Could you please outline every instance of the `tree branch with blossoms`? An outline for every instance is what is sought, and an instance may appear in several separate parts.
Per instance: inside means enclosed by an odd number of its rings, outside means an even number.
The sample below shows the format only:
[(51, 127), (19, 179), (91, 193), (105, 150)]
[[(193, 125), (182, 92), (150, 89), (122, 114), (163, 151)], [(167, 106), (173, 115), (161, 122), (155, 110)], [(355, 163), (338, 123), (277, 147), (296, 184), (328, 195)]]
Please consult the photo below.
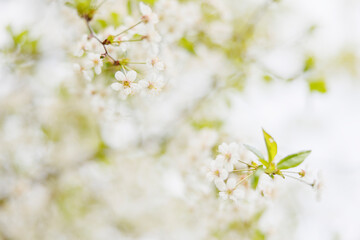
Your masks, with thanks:
[[(81, 0), (75, 0), (69, 5), (78, 10), (78, 15), (85, 20), (86, 25), (89, 32), (88, 38), (84, 39), (84, 43), (80, 47), (81, 50), (79, 56), (82, 57), (85, 52), (88, 59), (86, 65), (77, 67), (84, 75), (86, 79), (91, 80), (93, 75), (91, 69), (94, 69), (95, 74), (98, 75), (101, 73), (104, 66), (103, 59), (108, 58), (112, 66), (121, 68), (115, 72), (114, 76), (117, 81), (110, 85), (113, 90), (118, 91), (123, 98), (144, 90), (152, 94), (157, 94), (164, 86), (163, 76), (159, 73), (165, 69), (165, 65), (156, 55), (158, 47), (157, 44), (161, 39), (155, 29), (155, 24), (158, 23), (158, 16), (153, 12), (149, 6), (141, 2), (139, 4), (140, 15), (140, 20), (128, 27), (123, 26), (117, 33), (113, 31), (110, 33), (103, 32), (104, 37), (102, 38), (98, 35), (92, 27), (91, 23), (95, 16), (96, 12), (104, 2), (102, 2), (98, 5), (94, 4), (95, 1), (87, 0), (85, 6)], [(129, 51), (138, 48), (127, 46), (127, 44), (139, 42), (144, 42), (148, 43), (144, 50), (149, 53), (144, 55), (151, 55), (145, 60), (131, 59), (127, 56)], [(149, 70), (141, 71), (141, 75), (144, 79), (137, 80), (138, 71), (128, 65), (143, 65)], [(93, 53), (96, 49), (88, 46), (91, 39), (94, 39), (97, 43), (103, 49), (103, 53)], [(117, 57), (110, 51), (109, 46), (114, 47), (119, 47), (123, 53), (117, 54), (123, 57)], [(125, 35), (133, 36), (130, 38)]]

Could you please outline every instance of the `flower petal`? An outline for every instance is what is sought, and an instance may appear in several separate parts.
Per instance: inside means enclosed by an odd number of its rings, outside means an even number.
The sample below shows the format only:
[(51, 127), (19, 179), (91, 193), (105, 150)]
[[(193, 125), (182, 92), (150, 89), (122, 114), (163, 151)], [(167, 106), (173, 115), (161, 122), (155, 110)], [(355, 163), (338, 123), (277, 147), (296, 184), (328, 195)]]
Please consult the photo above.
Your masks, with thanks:
[(115, 74), (115, 78), (119, 81), (123, 81), (127, 78), (126, 77), (123, 72), (119, 71), (118, 70)]
[(117, 83), (112, 83), (111, 86), (112, 89), (116, 91), (119, 91), (122, 87), (122, 85), (121, 84), (116, 82)]
[(143, 15), (148, 15), (152, 13), (152, 11), (150, 7), (142, 2), (141, 1), (139, 5), (140, 11), (142, 14)]
[(127, 72), (126, 76), (128, 81), (133, 82), (136, 78), (137, 74), (134, 70), (130, 70), (132, 71)]

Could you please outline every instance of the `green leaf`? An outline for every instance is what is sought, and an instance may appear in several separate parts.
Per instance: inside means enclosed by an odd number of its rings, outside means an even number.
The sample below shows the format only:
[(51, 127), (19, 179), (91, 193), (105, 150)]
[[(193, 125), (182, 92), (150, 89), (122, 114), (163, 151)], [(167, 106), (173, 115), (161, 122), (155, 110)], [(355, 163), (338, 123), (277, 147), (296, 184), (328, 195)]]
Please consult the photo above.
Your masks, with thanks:
[(310, 150), (308, 151), (304, 151), (286, 156), (285, 158), (281, 159), (277, 165), (277, 169), (283, 170), (281, 169), (287, 169), (295, 167), (301, 164), (305, 159), (311, 152)]
[(193, 42), (189, 41), (187, 38), (183, 37), (184, 38), (181, 38), (179, 42), (179, 46), (184, 48), (185, 49), (189, 52), (195, 55), (196, 54), (195, 50), (195, 46)]
[(142, 2), (151, 6), (153, 6), (156, 2), (158, 0), (138, 0), (138, 2)]
[(303, 71), (306, 72), (314, 68), (315, 66), (315, 59), (311, 56), (309, 56), (305, 61)]
[(270, 75), (269, 75), (264, 75), (263, 78), (264, 81), (268, 83), (269, 83), (274, 80), (273, 79)]
[(265, 140), (266, 145), (268, 153), (268, 163), (271, 163), (275, 157), (277, 153), (277, 144), (273, 138), (263, 129), (264, 140)]
[(265, 240), (266, 238), (263, 232), (258, 229), (257, 228), (254, 232), (254, 233), (251, 240)]
[(310, 79), (308, 83), (309, 85), (309, 90), (312, 92), (316, 91), (321, 93), (325, 93), (327, 92), (327, 88), (326, 83), (324, 78), (320, 78), (318, 79)]
[(257, 168), (254, 173), (252, 177), (251, 178), (251, 187), (252, 189), (256, 189), (257, 185), (258, 185), (259, 179), (261, 175), (264, 171), (264, 168), (261, 166)]
[(245, 147), (250, 151), (257, 156), (260, 162), (266, 167), (268, 167), (269, 164), (265, 159), (261, 152), (257, 149), (251, 146), (244, 144)]
[(213, 120), (201, 119), (203, 120), (195, 121), (191, 122), (192, 125), (195, 129), (200, 130), (205, 128), (219, 129), (222, 127), (223, 123), (221, 120)]

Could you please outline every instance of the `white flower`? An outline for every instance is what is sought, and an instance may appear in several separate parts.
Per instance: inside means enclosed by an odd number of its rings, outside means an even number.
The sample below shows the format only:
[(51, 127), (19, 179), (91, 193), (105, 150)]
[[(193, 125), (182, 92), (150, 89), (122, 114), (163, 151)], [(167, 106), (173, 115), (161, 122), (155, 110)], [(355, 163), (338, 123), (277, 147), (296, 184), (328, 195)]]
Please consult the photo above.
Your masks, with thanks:
[(144, 39), (143, 44), (145, 48), (150, 48), (153, 54), (158, 54), (159, 50), (159, 44), (162, 38), (161, 37), (156, 30), (152, 28), (148, 29), (144, 29), (144, 28), (139, 31), (139, 32), (142, 36), (142, 39)]
[(119, 45), (120, 50), (124, 52), (129, 48), (129, 42), (126, 42), (130, 39), (128, 37), (124, 36), (119, 36), (115, 38), (115, 40), (120, 42)]
[(235, 143), (230, 143), (229, 145), (225, 143), (222, 143), (218, 148), (219, 153), (221, 153), (216, 157), (218, 158), (224, 162), (224, 166), (226, 170), (231, 171), (234, 169), (234, 163), (235, 165), (238, 161), (240, 157), (239, 150), (239, 145)]
[(157, 95), (162, 89), (164, 86), (164, 82), (162, 77), (155, 74), (152, 74), (151, 76), (146, 79), (139, 81), (139, 85), (144, 89), (147, 89), (149, 93), (153, 95)]
[(110, 86), (116, 91), (120, 91), (125, 97), (136, 92), (138, 89), (138, 84), (134, 82), (136, 79), (137, 74), (135, 71), (131, 70), (132, 71), (125, 72), (125, 75), (123, 72), (119, 71), (118, 70), (115, 74), (115, 78), (121, 83), (114, 83)]
[(142, 17), (141, 17), (144, 23), (149, 24), (154, 24), (158, 23), (159, 20), (157, 14), (153, 13), (151, 8), (147, 5), (142, 2), (140, 2), (139, 7), (140, 7), (140, 11), (142, 15)]
[(86, 69), (82, 66), (81, 65), (76, 63), (75, 65), (74, 63), (74, 69), (82, 74), (86, 80), (90, 82), (93, 78), (94, 73), (92, 73), (94, 72)]
[(88, 69), (93, 68), (94, 68), (95, 72), (95, 73), (99, 75), (101, 73), (101, 69), (103, 65), (103, 61), (100, 54), (90, 53), (87, 55), (87, 59), (86, 64), (85, 64)]
[(226, 171), (223, 167), (223, 163), (217, 160), (213, 160), (210, 162), (210, 166), (209, 171), (207, 174), (207, 178), (209, 181), (213, 181), (217, 182), (219, 181), (223, 181), (227, 179), (229, 175), (228, 171)]
[(222, 184), (217, 184), (218, 189), (220, 190), (219, 195), (223, 200), (231, 199), (231, 200), (235, 201), (239, 200), (242, 196), (243, 195), (241, 190), (237, 188), (236, 183), (237, 185), (237, 180), (234, 178), (229, 178), (226, 183), (226, 185), (223, 181)]
[(89, 41), (89, 37), (86, 33), (85, 35), (83, 35), (81, 39), (78, 43), (75, 51), (74, 52), (74, 56), (81, 57), (86, 51), (90, 50), (91, 46), (90, 42)]
[(161, 61), (160, 61), (158, 57), (153, 57), (149, 59), (146, 62), (147, 66), (151, 69), (153, 69), (157, 71), (163, 71), (165, 68), (165, 64)]

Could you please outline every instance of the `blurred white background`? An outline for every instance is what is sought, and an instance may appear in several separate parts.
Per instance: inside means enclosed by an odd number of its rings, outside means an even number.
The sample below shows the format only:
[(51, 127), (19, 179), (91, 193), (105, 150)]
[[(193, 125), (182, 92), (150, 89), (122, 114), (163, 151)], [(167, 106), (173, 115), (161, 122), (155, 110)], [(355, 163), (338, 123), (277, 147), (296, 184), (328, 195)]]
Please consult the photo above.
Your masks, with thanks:
[[(276, 217), (276, 211), (288, 211), (295, 207), (294, 216), (298, 225), (296, 229), (296, 239), (326, 240), (333, 239), (360, 240), (360, 176), (359, 172), (360, 166), (359, 152), (360, 146), (360, 80), (345, 71), (327, 75), (327, 84), (328, 90), (326, 94), (309, 93), (307, 83), (300, 79), (290, 82), (276, 81), (269, 85), (258, 79), (250, 80), (242, 96), (235, 97), (238, 104), (238, 111), (233, 111), (234, 123), (244, 122), (244, 128), (252, 127), (258, 137), (257, 142), (261, 147), (262, 141), (260, 127), (268, 129), (277, 141), (283, 154), (295, 151), (300, 147), (304, 149), (312, 149), (312, 155), (305, 161), (313, 173), (319, 172), (323, 185), (319, 196), (311, 189), (303, 184), (291, 181), (281, 186), (280, 193), (284, 192), (286, 201), (279, 200), (274, 203), (267, 217)], [(317, 25), (316, 30), (312, 38), (303, 44), (319, 58), (319, 62), (333, 57), (345, 48), (360, 56), (360, 0), (282, 0), (283, 9), (278, 18), (274, 19), (274, 34), (284, 41), (284, 45), (277, 47), (263, 56), (264, 64), (281, 76), (291, 76), (296, 65), (292, 57), (297, 55), (297, 48), (286, 44), (288, 42), (298, 38), (299, 29), (306, 29), (310, 25)], [(55, 5), (51, 1), (29, 0), (0, 0), (0, 23), (1, 33), (7, 24), (20, 25), (33, 25), (40, 33), (46, 24), (56, 24), (56, 16), (52, 15)], [(60, 28), (53, 38), (62, 37)], [(284, 205), (284, 202), (293, 202), (293, 205)], [(360, 74), (360, 66), (356, 65), (357, 70)], [(293, 189), (290, 195), (288, 189)]]

